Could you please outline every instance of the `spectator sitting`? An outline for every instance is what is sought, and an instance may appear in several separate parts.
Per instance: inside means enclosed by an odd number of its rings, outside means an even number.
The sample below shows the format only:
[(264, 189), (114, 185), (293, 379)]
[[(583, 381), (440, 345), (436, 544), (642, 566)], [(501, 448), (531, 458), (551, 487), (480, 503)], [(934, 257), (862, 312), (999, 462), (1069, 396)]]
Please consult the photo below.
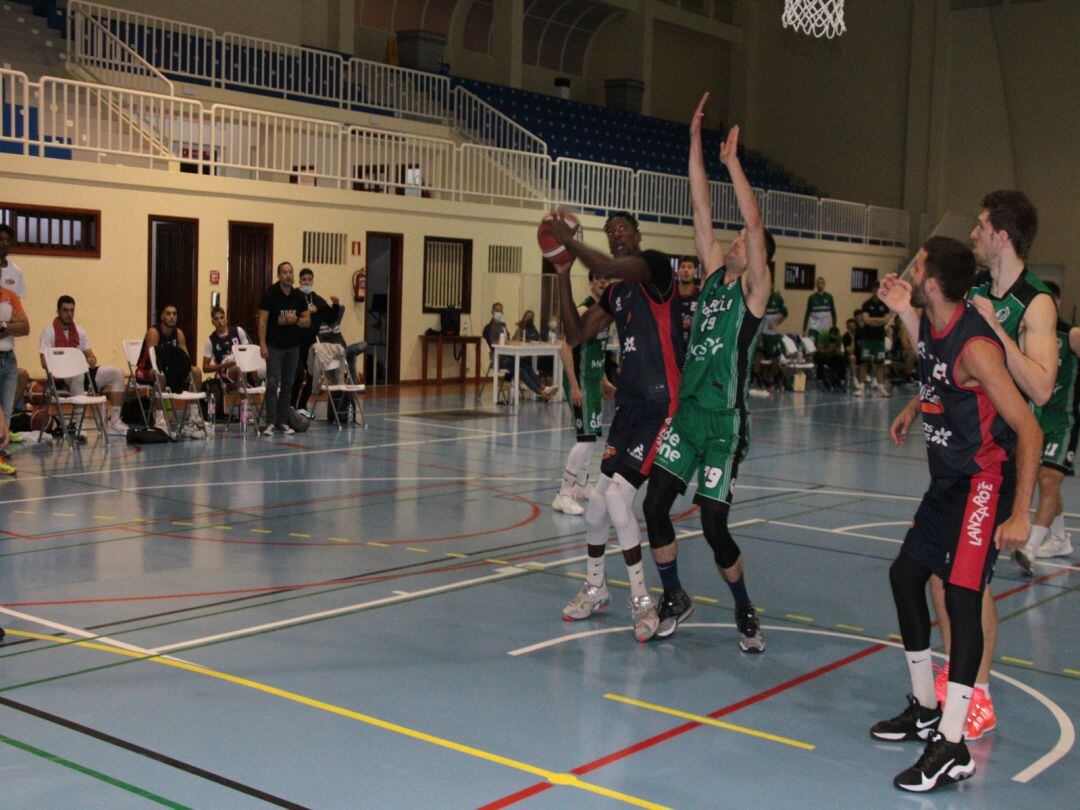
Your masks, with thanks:
[[(503, 343), (508, 332), (507, 326), (503, 321), (503, 304), (496, 302), (492, 308), (492, 318), (484, 328), (482, 334), (490, 349), (490, 357), (494, 357), (494, 344)], [(546, 399), (551, 395), (554, 389), (544, 387), (536, 376), (531, 366), (522, 361), (519, 368), (520, 380), (525, 386), (539, 397)], [(505, 355), (500, 357), (499, 369), (513, 373), (514, 359)]]
[[(74, 322), (76, 302), (72, 296), (62, 295), (57, 302), (57, 316), (51, 324), (43, 330), (39, 345), (40, 357), (42, 368), (47, 368), (45, 357), (47, 350), (55, 348), (77, 348), (85, 355), (89, 369), (89, 375), (97, 392), (108, 395), (110, 409), (101, 415), (109, 435), (127, 435), (128, 427), (122, 420), (120, 414), (123, 402), (125, 385), (124, 374), (119, 368), (110, 366), (99, 366), (85, 330)], [(87, 386), (84, 376), (55, 380), (58, 389), (66, 390), (73, 395), (83, 395)]]
[[(162, 307), (158, 323), (148, 328), (146, 332), (135, 371), (136, 380), (141, 384), (158, 386), (176, 392), (187, 390), (196, 390), (201, 387), (202, 375), (200, 370), (192, 366), (184, 332), (177, 326), (178, 308), (171, 303)], [(198, 406), (191, 404), (192, 416), (182, 429), (182, 435), (186, 438), (205, 438), (205, 429)], [(163, 413), (159, 410), (154, 413), (155, 427), (168, 432), (168, 424)], [(149, 354), (151, 348), (155, 348), (158, 371), (155, 377)]]
[(843, 382), (846, 377), (847, 359), (844, 346), (839, 328), (832, 326), (821, 337), (815, 356), (818, 378), (826, 390), (833, 391), (841, 390)]
[(234, 383), (240, 380), (240, 371), (236, 363), (233, 350), (236, 345), (250, 345), (250, 339), (241, 326), (229, 327), (225, 310), (219, 305), (210, 310), (214, 331), (204, 342), (202, 368), (203, 373), (213, 373)]

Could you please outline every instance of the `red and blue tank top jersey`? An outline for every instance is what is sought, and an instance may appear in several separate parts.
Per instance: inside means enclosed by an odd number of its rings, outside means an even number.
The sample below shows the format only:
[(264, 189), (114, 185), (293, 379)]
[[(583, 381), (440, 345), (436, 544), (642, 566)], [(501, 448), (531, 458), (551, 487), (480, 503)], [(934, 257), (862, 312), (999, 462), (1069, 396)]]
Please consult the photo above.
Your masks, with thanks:
[(638, 401), (663, 402), (672, 414), (676, 406), (682, 366), (686, 348), (683, 336), (680, 299), (676, 292), (670, 257), (660, 252), (649, 250), (640, 254), (649, 266), (653, 276), (650, 282), (619, 282), (608, 286), (598, 303), (613, 319), (617, 333), (622, 361), (616, 393), (616, 402)]
[(998, 348), (1004, 361), (1004, 348), (994, 332), (970, 302), (965, 301), (958, 307), (952, 320), (942, 333), (935, 333), (925, 313), (921, 318), (918, 351), (918, 364), (922, 418), (931, 475), (934, 479), (954, 479), (985, 475), (1010, 477), (1014, 474), (1016, 435), (1000, 415), (982, 388), (959, 385), (955, 379), (955, 370), (965, 350), (975, 341), (986, 341)]

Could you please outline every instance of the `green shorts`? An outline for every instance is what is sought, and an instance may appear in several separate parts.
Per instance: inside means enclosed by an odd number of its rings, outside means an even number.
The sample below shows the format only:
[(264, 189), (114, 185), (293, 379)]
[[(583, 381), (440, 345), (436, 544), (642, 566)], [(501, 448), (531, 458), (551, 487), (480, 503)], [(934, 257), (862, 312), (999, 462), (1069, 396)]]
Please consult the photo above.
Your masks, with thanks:
[(860, 355), (859, 359), (860, 363), (873, 363), (877, 364), (884, 363), (886, 354), (884, 340), (864, 339), (861, 342)]
[(1039, 418), (1040, 427), (1044, 434), (1044, 447), (1041, 459), (1041, 466), (1057, 470), (1068, 476), (1074, 475), (1074, 457), (1077, 446), (1078, 430), (1079, 426), (1070, 414), (1055, 413), (1041, 414)]
[(585, 382), (581, 389), (583, 396), (582, 406), (578, 407), (573, 405), (571, 397), (571, 391), (568, 378), (564, 373), (563, 382), (563, 389), (566, 400), (572, 412), (578, 442), (593, 442), (597, 437), (602, 435), (601, 419), (602, 401), (600, 382)]
[(760, 349), (764, 357), (771, 359), (782, 355), (782, 335), (778, 334), (771, 334), (761, 333), (759, 343)]
[(682, 482), (684, 492), (697, 472), (698, 491), (695, 500), (704, 498), (730, 504), (734, 480), (737, 476), (738, 466), (746, 454), (749, 437), (748, 415), (739, 411), (707, 411), (691, 401), (680, 405), (663, 434), (654, 462)]

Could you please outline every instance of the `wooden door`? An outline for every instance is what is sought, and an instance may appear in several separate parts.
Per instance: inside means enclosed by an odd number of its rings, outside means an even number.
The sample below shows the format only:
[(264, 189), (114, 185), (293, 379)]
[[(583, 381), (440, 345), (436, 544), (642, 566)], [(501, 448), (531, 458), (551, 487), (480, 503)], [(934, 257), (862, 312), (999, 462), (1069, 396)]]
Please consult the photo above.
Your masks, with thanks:
[(258, 318), (258, 304), (263, 294), (273, 282), (273, 226), (269, 224), (238, 222), (229, 222), (228, 288), (227, 313), (230, 324), (243, 326), (253, 344), (258, 342), (257, 322)]
[(197, 330), (198, 272), (197, 262), (198, 240), (198, 220), (151, 215), (149, 219), (148, 302), (148, 325), (157, 324), (162, 307), (171, 304), (178, 308), (178, 326), (184, 333), (192, 360), (196, 362), (199, 351)]

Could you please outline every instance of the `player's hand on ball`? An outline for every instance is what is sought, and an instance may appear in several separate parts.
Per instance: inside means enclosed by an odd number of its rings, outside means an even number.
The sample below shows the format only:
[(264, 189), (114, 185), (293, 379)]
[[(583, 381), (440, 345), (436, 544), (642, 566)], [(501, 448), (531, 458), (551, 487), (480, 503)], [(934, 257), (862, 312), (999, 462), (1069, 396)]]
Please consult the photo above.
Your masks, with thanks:
[(995, 544), (1000, 551), (1011, 552), (1024, 546), (1027, 541), (1031, 528), (1030, 519), (1026, 513), (1012, 514), (1006, 521), (999, 526), (995, 534)]
[(569, 262), (570, 263), (553, 263), (556, 273), (564, 275), (568, 273), (573, 263)]
[(552, 237), (561, 245), (566, 245), (574, 239), (576, 228), (570, 226), (563, 218), (560, 212), (553, 212), (551, 219), (548, 224), (548, 229)]

